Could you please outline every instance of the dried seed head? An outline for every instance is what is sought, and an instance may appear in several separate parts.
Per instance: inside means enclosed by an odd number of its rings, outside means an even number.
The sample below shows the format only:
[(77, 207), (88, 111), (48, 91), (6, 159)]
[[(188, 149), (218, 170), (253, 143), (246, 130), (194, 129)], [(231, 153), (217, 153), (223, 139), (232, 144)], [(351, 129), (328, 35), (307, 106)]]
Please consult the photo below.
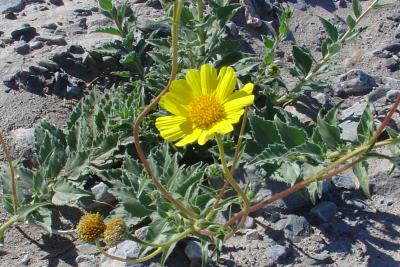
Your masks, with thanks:
[(106, 228), (104, 232), (104, 241), (108, 246), (112, 246), (117, 244), (125, 239), (127, 235), (127, 227), (125, 223), (122, 219), (118, 218), (113, 218), (115, 219), (112, 219), (107, 223)]
[(99, 238), (103, 233), (106, 227), (103, 220), (101, 215), (98, 213), (94, 213), (96, 214), (86, 214), (81, 217), (76, 229), (79, 239), (86, 242), (92, 242)]

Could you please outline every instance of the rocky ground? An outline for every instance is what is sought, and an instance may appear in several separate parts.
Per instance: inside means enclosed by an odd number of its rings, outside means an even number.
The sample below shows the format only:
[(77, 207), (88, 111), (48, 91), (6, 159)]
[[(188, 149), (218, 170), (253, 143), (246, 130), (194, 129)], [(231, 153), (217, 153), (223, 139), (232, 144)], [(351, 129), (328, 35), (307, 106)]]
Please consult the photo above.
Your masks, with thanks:
[[(114, 64), (110, 58), (100, 56), (93, 51), (93, 47), (106, 40), (111, 36), (92, 32), (96, 28), (110, 23), (99, 11), (95, 0), (1, 0), (0, 6), (0, 79), (0, 130), (6, 134), (15, 157), (32, 143), (33, 127), (38, 121), (45, 119), (62, 127), (71, 109), (70, 99), (78, 98), (86, 92), (96, 77), (101, 77), (100, 84), (106, 87), (113, 82), (106, 75)], [(344, 174), (325, 184), (326, 197), (316, 206), (312, 207), (295, 196), (265, 209), (248, 220), (245, 228), (228, 242), (218, 263), (210, 262), (211, 266), (400, 266), (400, 175), (398, 171), (388, 176), (389, 162), (374, 162), (370, 176), (373, 195), (370, 200), (364, 199), (354, 183), (351, 174)], [(355, 136), (355, 125), (367, 102), (372, 102), (377, 120), (382, 119), (400, 92), (400, 2), (396, 0), (384, 0), (388, 5), (367, 15), (363, 23), (370, 27), (365, 33), (347, 45), (334, 60), (344, 66), (324, 77), (330, 81), (332, 88), (314, 96), (315, 100), (327, 108), (344, 99), (341, 111), (341, 125), (344, 138), (352, 140)], [(100, 256), (92, 245), (79, 243), (74, 233), (58, 233), (51, 236), (41, 229), (33, 226), (22, 225), (7, 232), (5, 241), (6, 247), (0, 251), (0, 266), (122, 266)], [(295, 10), (291, 25), (293, 36), (282, 45), (279, 64), (285, 65), (291, 62), (290, 44), (294, 41), (308, 45), (317, 54), (323, 35), (323, 29), (317, 16), (330, 19), (340, 25), (343, 31), (346, 16), (352, 12), (349, 1), (288, 0)], [(235, 17), (229, 28), (232, 35), (239, 35), (245, 38), (256, 53), (262, 54), (261, 36), (264, 28), (256, 29), (245, 25), (243, 11)], [(199, 245), (192, 241), (186, 241), (179, 245), (168, 266), (195, 266), (199, 259)], [(256, 169), (247, 169), (237, 174), (247, 179), (266, 196), (277, 190), (263, 183)], [(141, 3), (131, 5), (133, 10), (138, 11), (141, 21), (159, 17), (160, 11)], [(110, 251), (121, 256), (135, 256), (138, 248), (128, 240)], [(400, 127), (400, 121), (398, 113), (391, 123), (393, 127)], [(270, 13), (259, 13), (261, 19), (270, 20)], [(4, 212), (0, 209), (0, 223), (6, 219)], [(65, 230), (72, 229), (73, 225), (66, 225)], [(364, 1), (363, 6), (372, 1)]]

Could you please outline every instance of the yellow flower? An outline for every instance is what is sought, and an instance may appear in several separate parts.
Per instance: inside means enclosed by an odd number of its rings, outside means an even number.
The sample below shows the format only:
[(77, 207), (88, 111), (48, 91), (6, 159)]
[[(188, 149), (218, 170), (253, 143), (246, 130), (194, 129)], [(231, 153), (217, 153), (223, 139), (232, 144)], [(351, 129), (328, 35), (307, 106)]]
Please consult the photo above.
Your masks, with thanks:
[(160, 106), (173, 115), (156, 118), (156, 126), (159, 131), (161, 136), (168, 141), (177, 142), (176, 146), (183, 146), (193, 142), (197, 141), (199, 145), (203, 145), (209, 140), (214, 138), (215, 134), (225, 134), (234, 130), (232, 125), (239, 122), (240, 118), (244, 112), (244, 108), (251, 105), (254, 101), (253, 88), (253, 84), (249, 83), (239, 90), (234, 92), (237, 80), (235, 71), (230, 67), (222, 67), (217, 76), (217, 71), (210, 65), (206, 64), (201, 66), (200, 70), (189, 69), (185, 79), (176, 80), (171, 83), (170, 90), (160, 99)]
[(118, 218), (113, 218), (115, 219), (112, 219), (107, 223), (106, 228), (104, 232), (104, 241), (108, 246), (112, 246), (117, 244), (126, 238), (127, 234), (127, 227), (125, 223), (122, 219)]
[(102, 234), (104, 232), (105, 226), (102, 217), (99, 213), (94, 213), (96, 214), (86, 214), (81, 217), (76, 229), (79, 239), (86, 242), (92, 242), (99, 238)]

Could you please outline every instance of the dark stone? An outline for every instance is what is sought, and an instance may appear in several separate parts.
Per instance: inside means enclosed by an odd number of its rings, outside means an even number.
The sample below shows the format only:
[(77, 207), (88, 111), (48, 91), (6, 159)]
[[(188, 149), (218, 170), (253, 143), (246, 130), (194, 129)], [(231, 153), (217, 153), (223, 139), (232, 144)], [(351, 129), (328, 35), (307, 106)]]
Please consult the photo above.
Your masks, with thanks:
[(49, 0), (50, 3), (57, 6), (61, 6), (64, 5), (63, 0)]
[(59, 69), (59, 65), (55, 62), (51, 60), (46, 60), (47, 59), (43, 60), (42, 59), (39, 63), (38, 61), (38, 65), (43, 67), (49, 70), (50, 71), (55, 71)]
[(396, 30), (395, 33), (395, 38), (400, 39), (400, 25), (399, 25)]
[(347, 8), (347, 4), (346, 0), (339, 0), (339, 6), (343, 8)]
[(71, 98), (76, 97), (80, 95), (82, 90), (81, 89), (79, 86), (72, 84), (71, 85), (67, 85), (67, 92), (66, 90), (67, 95), (65, 95), (69, 98)]
[(7, 14), (6, 12), (5, 18), (11, 20), (15, 20), (17, 19), (17, 15), (13, 12), (8, 12)]
[(334, 217), (336, 213), (337, 209), (337, 207), (335, 203), (328, 201), (323, 201), (312, 208), (310, 211), (311, 216), (317, 220), (321, 223), (327, 223), (331, 221)]
[(47, 44), (45, 45), (54, 45), (63, 46), (67, 44), (65, 37), (59, 36), (55, 37), (45, 36), (39, 36), (35, 39), (38, 41), (41, 41), (45, 43)]
[(260, 1), (254, 1), (254, 3), (256, 8), (256, 12), (260, 14), (266, 13), (270, 13), (274, 11), (274, 5), (268, 0), (262, 0)]
[(398, 70), (399, 68), (400, 70), (400, 64), (395, 58), (391, 57), (391, 58), (386, 59), (384, 63), (384, 66), (388, 69), (393, 72)]
[(10, 89), (16, 89), (18, 88), (15, 77), (12, 75), (8, 75), (10, 76), (6, 76), (3, 80), (3, 84)]
[(67, 58), (58, 64), (60, 65), (60, 66), (66, 73), (75, 77), (81, 78), (85, 76), (87, 74), (88, 70), (82, 63), (76, 61), (76, 59)]
[(390, 52), (386, 50), (379, 49), (375, 51), (374, 50), (373, 55), (379, 58), (390, 58), (392, 56)]
[(87, 23), (87, 18), (80, 18), (77, 22), (78, 26), (82, 28), (82, 29), (86, 29), (88, 28)]
[(400, 44), (397, 40), (397, 42), (394, 42), (387, 45), (382, 48), (382, 50), (385, 50), (390, 52), (396, 54), (400, 52)]
[(65, 90), (67, 86), (68, 82), (68, 78), (66, 74), (64, 73), (56, 72), (54, 78), (53, 89), (54, 93), (60, 96), (65, 96)]
[(40, 66), (33, 65), (29, 67), (30, 72), (34, 73), (35, 74), (44, 74), (48, 72), (48, 69), (44, 67)]
[(118, 62), (114, 57), (110, 56), (105, 56), (102, 58), (103, 64), (103, 66), (106, 68), (113, 68), (118, 65)]
[(374, 102), (386, 96), (387, 92), (390, 91), (390, 88), (385, 86), (381, 86), (371, 92), (368, 96), (368, 101), (370, 102)]
[(308, 236), (311, 235), (311, 225), (310, 225), (305, 217), (296, 215), (290, 215), (284, 220), (282, 220), (278, 222), (284, 231), (284, 233), (285, 237), (294, 242), (298, 242), (302, 240), (303, 238)]
[(79, 8), (77, 9), (75, 9), (74, 12), (75, 12), (77, 16), (91, 16), (92, 14), (92, 13), (91, 9)]
[(238, 35), (238, 31), (237, 26), (234, 22), (230, 22), (226, 24), (226, 28), (227, 28), (229, 34), (233, 37), (237, 36)]
[(68, 49), (68, 53), (69, 52), (72, 54), (83, 54), (85, 52), (82, 46), (73, 44), (74, 45), (70, 45)]
[(9, 12), (18, 12), (22, 10), (24, 8), (25, 4), (25, 0), (1, 0), (0, 5), (0, 14), (5, 14)]
[(16, 29), (11, 32), (11, 35), (14, 40), (20, 40), (21, 38), (26, 41), (29, 41), (37, 34), (36, 29), (36, 28), (31, 26), (28, 24), (23, 24), (22, 26)]
[(39, 77), (32, 75), (30, 75), (26, 81), (26, 89), (30, 92), (37, 94), (42, 94), (43, 92), (44, 85), (43, 81), (40, 80)]
[(39, 41), (34, 41), (33, 43), (32, 41), (29, 45), (32, 50), (35, 50), (40, 49), (44, 46), (43, 42)]
[(25, 55), (29, 53), (30, 52), (30, 48), (28, 44), (24, 41), (20, 40), (22, 41), (16, 41), (14, 44), (14, 49), (18, 54)]
[(56, 23), (50, 23), (46, 24), (41, 26), (41, 27), (46, 29), (55, 30), (59, 27), (58, 26)]
[(61, 48), (63, 49), (60, 49), (53, 54), (52, 60), (58, 64), (60, 65), (65, 59), (69, 58), (73, 58), (73, 57), (65, 48)]

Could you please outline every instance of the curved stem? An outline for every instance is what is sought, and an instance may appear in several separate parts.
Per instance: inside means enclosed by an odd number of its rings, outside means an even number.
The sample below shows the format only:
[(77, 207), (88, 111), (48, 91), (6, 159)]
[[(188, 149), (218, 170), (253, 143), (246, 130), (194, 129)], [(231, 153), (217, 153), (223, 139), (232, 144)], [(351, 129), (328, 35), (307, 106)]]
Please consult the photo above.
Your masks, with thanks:
[(147, 159), (143, 150), (140, 143), (139, 134), (139, 129), (141, 124), (143, 120), (148, 114), (158, 103), (163, 95), (168, 91), (171, 84), (173, 80), (175, 80), (177, 71), (178, 47), (178, 37), (180, 17), (183, 5), (184, 0), (179, 0), (174, 3), (172, 30), (172, 67), (171, 71), (170, 78), (166, 86), (158, 96), (152, 100), (150, 104), (138, 115), (134, 124), (133, 130), (134, 142), (135, 146), (138, 156), (142, 163), (145, 169), (150, 176), (154, 185), (163, 196), (175, 206), (175, 207), (188, 216), (194, 218), (200, 217), (195, 213), (187, 208), (179, 201), (174, 198), (164, 187), (158, 180), (154, 174)]
[[(227, 180), (235, 191), (239, 194), (243, 201), (243, 215), (244, 221), (249, 212), (250, 202), (246, 194), (239, 186), (234, 179), (232, 175), (227, 166), (223, 144), (222, 139), (220, 135), (217, 135), (216, 138), (218, 146), (220, 156), (222, 165), (223, 165), (224, 173)], [(230, 234), (233, 235), (235, 231), (234, 231)]]
[(8, 163), (10, 170), (11, 180), (12, 200), (13, 204), (13, 208), (14, 214), (16, 214), (18, 209), (18, 202), (16, 190), (16, 185), (14, 168), (12, 162), (9, 152), (6, 145), (2, 134), (0, 132), (0, 144), (1, 144), (4, 155), (5, 158)]
[[(285, 190), (257, 204), (250, 207), (248, 212), (253, 212), (258, 210), (268, 205), (293, 193), (318, 180), (325, 180), (330, 178), (337, 174), (346, 170), (354, 165), (360, 161), (357, 160), (340, 168), (336, 170), (330, 174), (324, 174), (334, 169), (339, 165), (350, 159), (368, 151), (370, 146), (366, 145), (355, 150), (349, 153), (345, 156), (336, 161), (320, 171), (313, 175), (309, 178), (301, 182), (296, 184), (292, 187)], [(376, 143), (374, 147), (380, 147), (388, 145), (400, 144), (400, 138), (395, 139), (391, 139)], [(246, 214), (243, 211), (236, 214), (233, 218), (226, 222), (224, 226), (227, 227)]]
[(153, 258), (159, 254), (165, 249), (164, 247), (160, 247), (150, 254), (146, 256), (141, 258), (131, 259), (127, 259), (112, 255), (104, 251), (98, 239), (95, 241), (97, 249), (104, 255), (107, 257), (112, 259), (115, 260), (127, 263), (140, 263), (144, 262)]
[(187, 229), (183, 232), (177, 235), (173, 238), (165, 242), (161, 243), (153, 243), (145, 241), (140, 239), (135, 236), (130, 236), (131, 240), (132, 240), (143, 245), (145, 245), (151, 247), (165, 247), (170, 245), (184, 238), (190, 234), (195, 232), (196, 230), (195, 226), (193, 226)]

